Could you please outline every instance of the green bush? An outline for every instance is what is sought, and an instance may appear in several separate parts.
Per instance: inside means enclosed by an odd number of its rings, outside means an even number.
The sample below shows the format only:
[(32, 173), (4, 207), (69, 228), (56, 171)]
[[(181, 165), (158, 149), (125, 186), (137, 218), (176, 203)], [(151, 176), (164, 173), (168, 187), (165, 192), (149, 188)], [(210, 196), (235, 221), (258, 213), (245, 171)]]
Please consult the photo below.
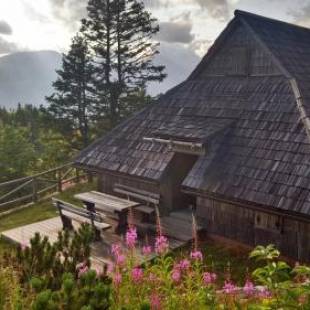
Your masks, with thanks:
[[(310, 309), (310, 267), (298, 265), (292, 267), (279, 259), (280, 253), (272, 244), (266, 247), (259, 246), (250, 253), (250, 258), (259, 262), (259, 267), (251, 274), (247, 274), (241, 286), (234, 283), (227, 271), (223, 270), (224, 277), (217, 274), (211, 265), (206, 266), (203, 254), (196, 248), (187, 255), (182, 257), (168, 255), (168, 240), (163, 236), (157, 236), (154, 247), (148, 246), (143, 247), (143, 254), (146, 261), (141, 265), (137, 247), (137, 233), (134, 227), (130, 228), (126, 235), (127, 250), (117, 244), (112, 245), (113, 264), (100, 270), (92, 270), (90, 262), (90, 244), (93, 239), (93, 232), (89, 225), (84, 225), (72, 235), (67, 232), (60, 233), (57, 241), (53, 244), (38, 234), (32, 239), (29, 247), (19, 247), (13, 255), (4, 256), (0, 264), (0, 309), (18, 309), (49, 310), (53, 309), (74, 310), (78, 309), (89, 310), (114, 310), (205, 309), (250, 310), (297, 309)], [(154, 253), (158, 255), (151, 263), (149, 260)]]

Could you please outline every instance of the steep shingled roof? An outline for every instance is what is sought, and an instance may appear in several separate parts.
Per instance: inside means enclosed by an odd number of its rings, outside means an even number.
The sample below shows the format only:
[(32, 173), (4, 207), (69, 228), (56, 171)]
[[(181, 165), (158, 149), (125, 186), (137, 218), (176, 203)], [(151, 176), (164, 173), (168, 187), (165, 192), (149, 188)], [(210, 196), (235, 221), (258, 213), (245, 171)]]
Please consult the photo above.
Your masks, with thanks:
[[(150, 179), (159, 182), (174, 154), (164, 145), (143, 141), (143, 137), (158, 135), (183, 135), (184, 139), (209, 139), (207, 155), (200, 157), (183, 183), (187, 190), (216, 194), (224, 197), (302, 213), (310, 215), (310, 182), (309, 139), (307, 135), (307, 120), (300, 121), (310, 110), (310, 94), (308, 84), (310, 74), (310, 30), (241, 11), (236, 11), (235, 17), (217, 40), (202, 61), (187, 80), (162, 96), (158, 103), (148, 107), (120, 125), (81, 153), (76, 160), (77, 164), (90, 169), (113, 171)], [(238, 39), (251, 46), (258, 45), (261, 51), (256, 55), (256, 66), (250, 69), (256, 74), (250, 75), (211, 74), (214, 64), (221, 64), (219, 57), (220, 53), (230, 53), (222, 47), (229, 42), (238, 43)], [(263, 53), (270, 58), (269, 74), (263, 74), (259, 66)], [(292, 86), (292, 79), (295, 79), (297, 90)], [(219, 130), (212, 130), (214, 124)], [(236, 70), (243, 70), (242, 66)], [(238, 49), (239, 54), (244, 52)]]

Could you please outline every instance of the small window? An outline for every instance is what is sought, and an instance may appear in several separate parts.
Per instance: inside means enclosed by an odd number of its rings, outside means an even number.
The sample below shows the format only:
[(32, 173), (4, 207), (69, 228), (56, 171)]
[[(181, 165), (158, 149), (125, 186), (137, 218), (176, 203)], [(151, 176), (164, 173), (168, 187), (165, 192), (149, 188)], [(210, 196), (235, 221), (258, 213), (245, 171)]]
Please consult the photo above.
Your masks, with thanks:
[(279, 232), (281, 231), (282, 225), (282, 221), (281, 217), (277, 215), (269, 214), (261, 212), (256, 212), (255, 215), (255, 228), (257, 228), (270, 231)]

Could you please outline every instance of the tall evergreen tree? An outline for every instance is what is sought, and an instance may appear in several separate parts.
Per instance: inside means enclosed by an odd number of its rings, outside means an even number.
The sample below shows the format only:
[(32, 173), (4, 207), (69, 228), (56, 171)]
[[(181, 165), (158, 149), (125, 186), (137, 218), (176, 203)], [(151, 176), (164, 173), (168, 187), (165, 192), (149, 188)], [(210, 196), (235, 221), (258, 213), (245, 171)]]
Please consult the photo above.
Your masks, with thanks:
[[(55, 91), (52, 95), (46, 98), (50, 104), (48, 111), (56, 120), (60, 121), (58, 124), (62, 123), (64, 131), (66, 131), (70, 128), (72, 142), (76, 136), (80, 136), (82, 141), (82, 147), (88, 146), (90, 139), (90, 121), (93, 111), (93, 90), (91, 82), (93, 78), (94, 68), (89, 55), (88, 46), (84, 38), (77, 34), (73, 39), (69, 52), (63, 55), (62, 65), (62, 69), (57, 70), (58, 78), (53, 84)], [(81, 147), (78, 142), (78, 144), (73, 146)]]
[[(136, 0), (89, 0), (87, 8), (89, 18), (82, 20), (82, 31), (89, 42), (93, 54), (96, 71), (96, 76), (94, 80), (94, 85), (96, 90), (97, 102), (97, 113), (110, 121), (110, 125), (113, 126), (130, 111), (135, 110), (135, 101), (131, 99), (137, 93), (137, 100), (141, 100), (141, 94), (144, 93), (148, 82), (153, 81), (162, 81), (165, 77), (164, 70), (164, 66), (158, 66), (153, 63), (154, 57), (158, 52), (158, 44), (151, 39), (159, 30), (158, 24), (145, 9), (142, 1)], [(140, 101), (138, 106), (141, 106)]]

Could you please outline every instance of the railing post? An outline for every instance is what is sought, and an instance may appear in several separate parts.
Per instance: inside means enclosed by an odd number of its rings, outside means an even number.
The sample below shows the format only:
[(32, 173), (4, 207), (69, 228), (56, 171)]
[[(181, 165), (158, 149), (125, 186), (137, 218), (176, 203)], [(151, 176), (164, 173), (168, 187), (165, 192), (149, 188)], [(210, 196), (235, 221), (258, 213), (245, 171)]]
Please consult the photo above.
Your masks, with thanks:
[(76, 169), (76, 183), (79, 183), (80, 182), (80, 178), (79, 171), (76, 167), (75, 171)]
[(87, 176), (88, 182), (92, 183), (93, 181), (93, 176), (91, 172), (90, 172), (86, 174), (88, 175)]
[(57, 188), (58, 192), (62, 192), (62, 175), (61, 170), (62, 169), (58, 170), (57, 177), (58, 182), (57, 184)]
[(32, 187), (33, 191), (32, 194), (32, 198), (33, 202), (37, 202), (38, 200), (38, 194), (37, 196), (38, 187), (37, 178), (33, 178), (32, 183)]

